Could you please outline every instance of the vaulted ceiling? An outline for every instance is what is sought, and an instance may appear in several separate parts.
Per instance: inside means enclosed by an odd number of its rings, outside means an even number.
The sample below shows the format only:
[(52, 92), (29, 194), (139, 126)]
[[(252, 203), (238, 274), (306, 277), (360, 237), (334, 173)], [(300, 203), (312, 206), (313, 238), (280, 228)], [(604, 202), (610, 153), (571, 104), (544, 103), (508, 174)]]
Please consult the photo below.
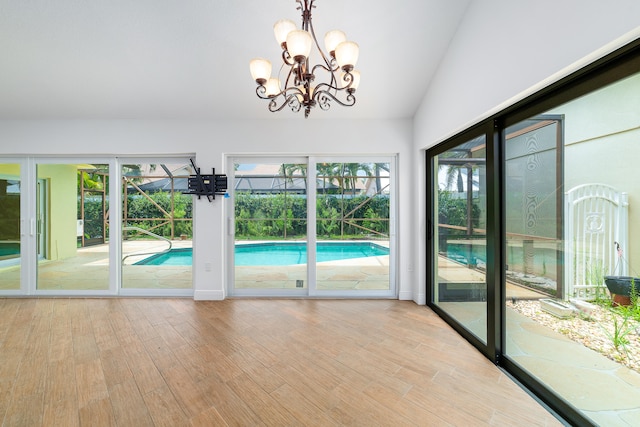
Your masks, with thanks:
[[(257, 99), (248, 67), (249, 60), (259, 56), (278, 61), (281, 53), (273, 35), (272, 26), (277, 19), (288, 18), (299, 24), (300, 16), (295, 0), (0, 0), (0, 119), (250, 119), (294, 117), (292, 112), (268, 113), (265, 101)], [(350, 108), (335, 106), (328, 112), (314, 110), (310, 117), (337, 118), (408, 118), (413, 116), (471, 0), (316, 0), (313, 15), (314, 25), (320, 40), (326, 31), (339, 28), (360, 45), (360, 57), (357, 67), (362, 74), (356, 105)]]

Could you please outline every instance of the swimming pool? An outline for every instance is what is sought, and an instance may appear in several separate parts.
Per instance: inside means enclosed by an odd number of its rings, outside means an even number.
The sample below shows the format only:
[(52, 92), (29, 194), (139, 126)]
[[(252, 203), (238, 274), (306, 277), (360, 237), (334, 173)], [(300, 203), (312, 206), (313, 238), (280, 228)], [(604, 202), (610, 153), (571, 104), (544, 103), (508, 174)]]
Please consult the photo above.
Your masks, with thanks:
[(2, 241), (0, 244), (0, 258), (10, 258), (19, 257), (20, 253), (20, 243), (13, 241)]
[[(258, 265), (279, 266), (301, 264), (306, 263), (307, 256), (306, 251), (306, 242), (276, 242), (272, 243), (262, 243), (235, 245), (235, 266), (254, 266)], [(317, 262), (321, 262), (350, 259), (385, 255), (389, 255), (389, 248), (370, 242), (323, 242), (317, 244), (316, 258)], [(173, 249), (166, 253), (154, 255), (134, 264), (136, 265), (192, 266), (192, 248), (183, 249)]]

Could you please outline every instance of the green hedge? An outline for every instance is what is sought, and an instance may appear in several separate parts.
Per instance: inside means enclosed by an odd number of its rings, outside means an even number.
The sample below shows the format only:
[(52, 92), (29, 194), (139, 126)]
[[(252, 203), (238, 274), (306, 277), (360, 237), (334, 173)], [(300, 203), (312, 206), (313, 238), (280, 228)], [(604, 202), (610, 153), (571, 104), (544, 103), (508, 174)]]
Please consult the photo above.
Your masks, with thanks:
[[(306, 236), (306, 219), (307, 199), (303, 196), (287, 194), (261, 195), (246, 193), (236, 193), (235, 197), (236, 239), (253, 239), (300, 238)], [(389, 236), (389, 197), (380, 196), (370, 199), (365, 196), (346, 198), (335, 195), (318, 195), (316, 206), (316, 219), (318, 235), (328, 238), (354, 238), (375, 237), (384, 238)]]
[[(162, 221), (145, 219), (148, 218), (165, 218), (164, 222), (169, 219), (164, 213), (147, 198), (138, 194), (128, 196), (127, 207), (128, 225), (138, 227), (147, 230), (152, 230), (152, 232), (167, 238), (171, 238), (171, 227), (169, 223), (156, 228)], [(192, 228), (192, 221), (185, 221), (181, 219), (192, 219), (193, 200), (193, 196), (180, 193), (174, 193), (174, 228), (174, 237), (185, 235), (191, 238), (193, 233)], [(169, 192), (157, 192), (148, 194), (150, 198), (167, 212), (171, 213), (171, 201)]]
[[(305, 196), (287, 194), (259, 195), (239, 192), (235, 194), (236, 237), (242, 239), (259, 239), (294, 238), (307, 236), (306, 208), (307, 201)], [(370, 199), (365, 196), (357, 196), (348, 198), (337, 195), (318, 195), (316, 206), (318, 235), (328, 238), (389, 238), (389, 197), (381, 196)], [(149, 230), (163, 222), (147, 218), (165, 218), (164, 213), (145, 197), (138, 195), (129, 195), (127, 201), (128, 226), (134, 226)], [(179, 193), (174, 193), (175, 225), (174, 238), (184, 234), (192, 238), (192, 222), (180, 219), (192, 219), (193, 197)], [(102, 213), (101, 200), (85, 199), (85, 237), (94, 237), (101, 236)], [(166, 192), (149, 193), (150, 198), (170, 213), (170, 193)], [(166, 224), (151, 231), (157, 234), (169, 238), (171, 234), (170, 224)]]
[[(464, 198), (455, 197), (454, 193), (450, 191), (438, 191), (438, 204), (439, 208), (438, 215), (438, 222), (441, 224), (466, 227), (468, 214), (467, 209), (467, 201), (466, 197)], [(475, 229), (480, 227), (480, 216), (481, 212), (479, 206), (475, 203), (471, 206), (472, 225)], [(461, 234), (466, 234), (466, 231), (461, 231)], [(473, 202), (477, 202), (475, 198)]]
[[(165, 214), (147, 198), (138, 194), (127, 196), (127, 226), (136, 226), (167, 238), (171, 238), (171, 227), (168, 223), (156, 228), (161, 223), (168, 220)], [(192, 196), (174, 192), (174, 234), (174, 238), (184, 235), (192, 238)], [(85, 217), (84, 230), (86, 238), (102, 237), (102, 224), (103, 224), (101, 199), (85, 199)], [(147, 195), (167, 212), (171, 212), (170, 192), (155, 192)], [(166, 218), (162, 220), (151, 220), (147, 218)]]
[(0, 196), (0, 240), (20, 241), (20, 196), (9, 194)]

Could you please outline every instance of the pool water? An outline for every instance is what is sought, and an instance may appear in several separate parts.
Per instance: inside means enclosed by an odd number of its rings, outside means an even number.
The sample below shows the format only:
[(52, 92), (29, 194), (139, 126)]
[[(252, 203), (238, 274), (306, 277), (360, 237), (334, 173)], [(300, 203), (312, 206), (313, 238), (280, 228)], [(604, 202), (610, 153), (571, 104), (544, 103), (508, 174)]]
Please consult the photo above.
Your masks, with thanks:
[[(254, 266), (258, 265), (277, 266), (303, 264), (307, 261), (306, 243), (287, 243), (280, 242), (276, 243), (243, 244), (235, 246), (235, 266)], [(338, 243), (317, 243), (316, 262), (322, 262), (386, 255), (390, 254), (388, 248), (369, 242), (342, 242)], [(192, 248), (175, 249), (163, 254), (154, 255), (136, 263), (138, 265), (188, 266), (192, 264)]]
[(4, 241), (0, 243), (0, 257), (16, 257), (20, 255), (20, 242), (8, 242)]
[(174, 266), (188, 266), (192, 265), (192, 248), (182, 248), (180, 249), (171, 249), (169, 252), (153, 255), (138, 262), (134, 263), (134, 265), (151, 265)]

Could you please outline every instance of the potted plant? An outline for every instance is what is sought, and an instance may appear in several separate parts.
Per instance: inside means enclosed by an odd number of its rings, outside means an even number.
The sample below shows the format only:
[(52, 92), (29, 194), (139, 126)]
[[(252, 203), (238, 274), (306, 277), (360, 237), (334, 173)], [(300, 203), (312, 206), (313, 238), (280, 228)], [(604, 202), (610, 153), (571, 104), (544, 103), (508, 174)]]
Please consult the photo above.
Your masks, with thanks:
[[(613, 305), (622, 305), (626, 306), (631, 305), (632, 296), (635, 298), (638, 294), (638, 288), (635, 286), (640, 286), (640, 278), (636, 278), (629, 276), (605, 276), (605, 284), (611, 294)], [(626, 262), (623, 256), (622, 248), (618, 242), (614, 242), (618, 258), (618, 261), (613, 271), (615, 272), (620, 261)]]
[(635, 287), (640, 285), (640, 278), (636, 278), (629, 276), (605, 276), (605, 283), (608, 289), (611, 294), (614, 305), (630, 305), (631, 301), (631, 296), (633, 292), (637, 293), (639, 289)]

